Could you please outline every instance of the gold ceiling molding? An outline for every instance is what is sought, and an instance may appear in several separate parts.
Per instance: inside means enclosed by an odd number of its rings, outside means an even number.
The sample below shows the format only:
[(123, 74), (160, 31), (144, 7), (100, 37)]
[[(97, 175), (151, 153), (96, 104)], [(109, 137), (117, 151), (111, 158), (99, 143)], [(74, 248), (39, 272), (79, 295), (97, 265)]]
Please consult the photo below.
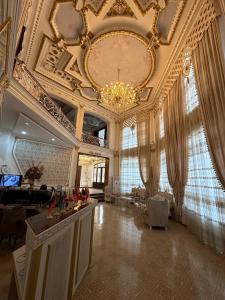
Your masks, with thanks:
[(184, 60), (185, 54), (187, 50), (191, 52), (195, 49), (210, 25), (212, 21), (216, 18), (216, 13), (215, 8), (210, 0), (205, 0), (202, 6), (198, 19), (195, 23), (192, 30), (188, 36), (180, 53), (173, 65), (165, 83), (160, 93), (158, 100), (154, 106), (154, 110), (157, 111), (161, 105), (168, 94), (170, 90), (180, 74), (184, 72)]
[[(68, 0), (55, 0), (54, 4), (53, 5), (49, 16), (48, 21), (51, 27), (52, 31), (54, 35), (54, 40), (59, 43), (61, 43), (60, 42), (66, 46), (69, 45), (69, 46), (73, 46), (80, 45), (81, 43), (82, 37), (86, 36), (88, 32), (88, 27), (87, 14), (87, 10), (84, 6), (81, 10), (76, 10), (76, 1)], [(55, 20), (55, 15), (59, 9), (60, 4), (65, 4), (70, 2), (72, 6), (76, 12), (80, 14), (83, 22), (84, 27), (82, 31), (80, 33), (77, 38), (75, 38), (70, 41), (65, 38), (60, 32), (55, 23), (54, 18)]]
[(53, 42), (50, 38), (44, 35), (40, 46), (36, 61), (35, 60), (34, 70), (39, 73), (43, 76), (46, 76), (38, 70), (37, 69), (37, 65), (40, 58), (46, 42), (51, 43), (48, 49), (48, 53), (43, 57), (45, 57), (44, 61), (40, 62), (41, 65), (44, 69), (60, 78), (60, 82), (52, 78), (51, 79), (63, 86), (61, 81), (65, 81), (65, 83), (70, 85), (72, 91), (73, 91), (79, 87), (81, 83), (81, 80), (80, 80), (74, 76), (72, 76), (65, 71), (64, 68), (64, 63), (66, 66), (66, 62), (62, 63), (62, 68), (60, 69), (57, 68), (57, 64), (60, 65), (59, 59), (60, 61), (62, 54), (67, 55), (68, 59), (68, 61), (71, 56), (71, 54), (64, 49), (57, 47), (59, 46)]
[(86, 7), (90, 9), (94, 14), (95, 16), (99, 16), (102, 11), (108, 0), (85, 0), (84, 3), (84, 7)]
[(35, 34), (37, 30), (40, 18), (42, 8), (44, 1), (45, 0), (41, 0), (39, 4), (39, 6), (37, 10), (37, 12), (35, 16), (36, 16), (36, 18), (33, 23), (32, 21), (33, 26), (32, 31), (32, 35), (29, 41), (29, 47), (27, 51), (26, 57), (25, 64), (27, 64), (30, 58), (31, 52), (32, 50), (35, 37)]
[(8, 64), (9, 51), (11, 27), (11, 17), (9, 17), (1, 24), (0, 25), (0, 83), (3, 82), (5, 83), (6, 79), (8, 76), (9, 75)]
[[(163, 41), (161, 37), (158, 42), (162, 45), (169, 45), (171, 42), (176, 30), (180, 19), (184, 9), (187, 0), (180, 0), (177, 7), (176, 12), (174, 16), (171, 24), (170, 27), (166, 41)], [(160, 36), (160, 32), (158, 32), (157, 25), (159, 19), (160, 13), (163, 9), (159, 11), (158, 10), (155, 16), (156, 19), (155, 20), (153, 26), (153, 31), (156, 35)]]
[(180, 19), (186, 3), (188, 1), (186, 0), (183, 0), (179, 1), (177, 9), (175, 15), (173, 19), (172, 24), (169, 31), (168, 36), (166, 43), (169, 44), (171, 43), (172, 39), (177, 27), (178, 23)]
[(136, 17), (134, 13), (130, 7), (125, 0), (116, 0), (111, 7), (104, 18), (115, 17), (131, 17), (136, 19)]
[(161, 9), (159, 4), (157, 3), (160, 1), (156, 0), (147, 0), (143, 1), (146, 2), (144, 5), (146, 5), (147, 2), (147, 5), (146, 8), (143, 8), (143, 5), (141, 3), (143, 0), (134, 0), (134, 2), (137, 6), (142, 14), (143, 15), (144, 15), (152, 8), (156, 10), (157, 11), (159, 11)]
[(94, 46), (94, 44), (99, 42), (106, 38), (113, 36), (119, 36), (123, 35), (130, 36), (135, 38), (145, 46), (150, 56), (152, 65), (149, 71), (149, 73), (146, 79), (140, 84), (134, 87), (138, 89), (141, 89), (146, 86), (146, 85), (149, 81), (155, 69), (155, 62), (156, 60), (154, 48), (150, 48), (149, 46), (149, 42), (140, 35), (137, 34), (131, 31), (121, 30), (114, 30), (116, 31), (112, 31), (102, 34), (95, 39), (93, 41), (91, 47), (89, 47), (85, 55), (84, 60), (84, 69), (86, 77), (87, 77), (95, 89), (99, 90), (104, 86), (99, 86), (99, 85), (92, 77), (88, 69), (88, 60), (90, 55), (93, 50)]

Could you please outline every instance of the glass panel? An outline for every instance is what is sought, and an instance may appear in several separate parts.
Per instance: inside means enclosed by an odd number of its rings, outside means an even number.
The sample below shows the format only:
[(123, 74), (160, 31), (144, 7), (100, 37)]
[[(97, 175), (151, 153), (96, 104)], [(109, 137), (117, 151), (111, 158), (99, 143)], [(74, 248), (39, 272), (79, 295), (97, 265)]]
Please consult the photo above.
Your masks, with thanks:
[(166, 160), (166, 156), (165, 149), (163, 149), (160, 153), (160, 176), (159, 189), (160, 191), (164, 191), (171, 192), (172, 194), (172, 189), (169, 183), (168, 178), (167, 169)]
[(94, 168), (93, 175), (93, 182), (97, 182), (97, 168)]
[(121, 148), (122, 150), (136, 148), (138, 144), (137, 143), (137, 127), (135, 126), (136, 127), (132, 127), (132, 130), (130, 127), (126, 127), (122, 128), (121, 133)]
[(160, 138), (163, 138), (164, 136), (164, 122), (163, 115), (163, 111), (161, 110), (159, 114), (159, 129), (160, 127), (159, 132)]
[(97, 182), (100, 183), (101, 181), (101, 168), (97, 168)]
[(140, 177), (139, 168), (138, 157), (123, 157), (121, 158), (120, 177), (120, 184), (121, 192), (124, 193), (131, 193), (132, 188), (137, 187), (143, 187), (143, 185), (142, 181)]
[(195, 79), (194, 74), (193, 65), (190, 70), (189, 77), (184, 79), (184, 82), (186, 94), (186, 112), (187, 114), (194, 110), (199, 104), (199, 102), (197, 92)]
[(104, 183), (105, 179), (105, 168), (102, 168), (102, 183)]
[(224, 202), (225, 195), (216, 177), (208, 150), (204, 131), (202, 126), (197, 130), (193, 131), (188, 138), (188, 148), (189, 152), (188, 169), (188, 178), (186, 186), (185, 193), (184, 204), (187, 208), (196, 212), (200, 215), (208, 218), (214, 221), (225, 223), (225, 208), (224, 204), (221, 208), (221, 211), (218, 215), (218, 208), (222, 205), (218, 204)]

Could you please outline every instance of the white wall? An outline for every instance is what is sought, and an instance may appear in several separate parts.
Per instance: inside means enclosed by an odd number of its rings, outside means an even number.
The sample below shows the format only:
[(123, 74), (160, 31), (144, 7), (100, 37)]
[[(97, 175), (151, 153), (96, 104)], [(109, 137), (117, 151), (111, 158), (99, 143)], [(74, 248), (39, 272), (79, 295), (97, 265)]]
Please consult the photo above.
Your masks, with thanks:
[(16, 174), (20, 174), (20, 172), (18, 168), (15, 160), (13, 156), (13, 149), (15, 140), (15, 136), (9, 131), (5, 130), (1, 130), (0, 133), (0, 167), (4, 164), (8, 165), (8, 173)]
[(93, 183), (93, 166), (92, 164), (86, 165), (82, 164), (78, 164), (82, 166), (81, 171), (81, 175), (80, 186), (83, 186), (92, 187)]
[(69, 184), (71, 164), (72, 152), (72, 148), (66, 148), (50, 144), (28, 140), (22, 139), (17, 139), (15, 146), (14, 155), (23, 174), (34, 164), (36, 166), (39, 164), (44, 166), (43, 174), (37, 184), (58, 185), (67, 185)]

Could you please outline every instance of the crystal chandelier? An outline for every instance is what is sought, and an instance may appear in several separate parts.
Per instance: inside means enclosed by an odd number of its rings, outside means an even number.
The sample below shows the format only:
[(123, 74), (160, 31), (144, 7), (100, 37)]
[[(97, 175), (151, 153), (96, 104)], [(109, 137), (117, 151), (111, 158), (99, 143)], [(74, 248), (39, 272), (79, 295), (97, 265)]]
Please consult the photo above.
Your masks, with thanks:
[(119, 70), (118, 68), (118, 80), (115, 84), (111, 83), (110, 85), (106, 84), (106, 86), (100, 89), (100, 96), (101, 94), (100, 102), (101, 102), (106, 106), (111, 108), (114, 112), (118, 113), (122, 113), (128, 109), (134, 106), (134, 105), (137, 101), (137, 93), (136, 89), (129, 85), (119, 81), (120, 68)]

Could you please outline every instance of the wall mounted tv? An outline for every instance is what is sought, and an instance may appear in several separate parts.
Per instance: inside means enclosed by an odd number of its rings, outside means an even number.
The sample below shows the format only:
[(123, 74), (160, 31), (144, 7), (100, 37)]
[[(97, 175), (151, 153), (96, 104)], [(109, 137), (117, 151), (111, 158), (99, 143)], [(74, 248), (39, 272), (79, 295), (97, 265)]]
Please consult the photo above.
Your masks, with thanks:
[(22, 179), (22, 175), (3, 174), (1, 175), (0, 176), (0, 187), (17, 187), (21, 186)]

